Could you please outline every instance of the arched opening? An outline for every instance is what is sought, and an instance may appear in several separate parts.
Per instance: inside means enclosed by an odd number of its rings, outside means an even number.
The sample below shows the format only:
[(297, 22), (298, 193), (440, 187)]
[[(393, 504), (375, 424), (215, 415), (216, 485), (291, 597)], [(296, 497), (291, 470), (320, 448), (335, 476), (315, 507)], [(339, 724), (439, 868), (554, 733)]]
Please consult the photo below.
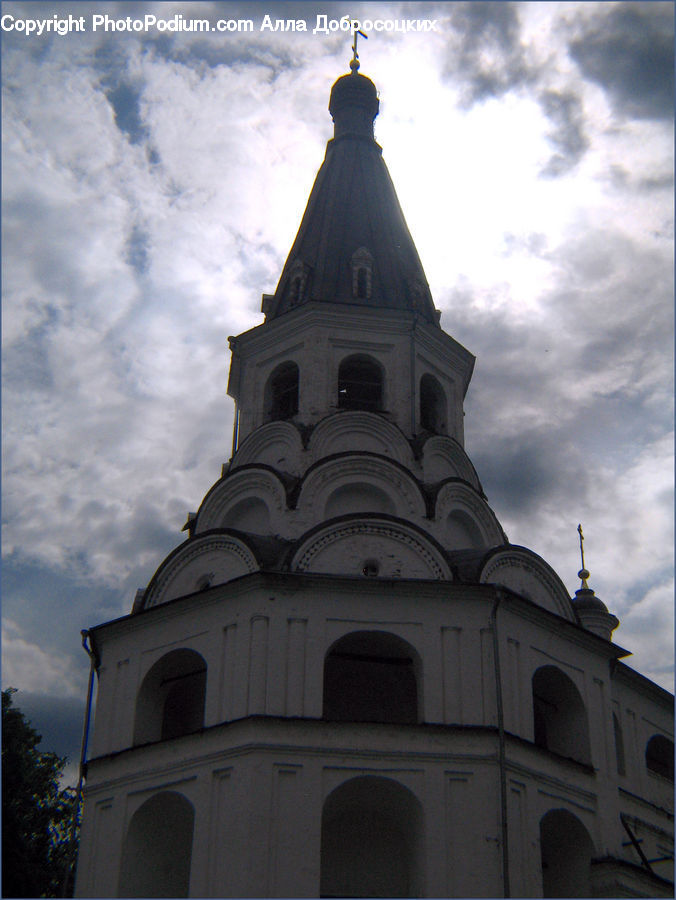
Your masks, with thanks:
[(429, 374), (424, 374), (420, 381), (420, 421), (421, 429), (437, 434), (447, 434), (447, 408), (446, 397), (442, 387), (436, 378)]
[(297, 414), (298, 410), (299, 384), (299, 369), (296, 363), (288, 361), (279, 365), (271, 374), (266, 384), (264, 395), (264, 400), (266, 415), (266, 421), (286, 420)]
[(331, 647), (325, 658), (323, 696), (323, 718), (332, 721), (374, 722), (404, 724), (413, 724), (419, 721), (419, 686), (421, 682), (419, 657), (412, 646), (397, 636), (381, 631), (358, 631), (344, 636)]
[(540, 826), (541, 860), (543, 884), (543, 897), (549, 898), (562, 897), (591, 897), (590, 874), (593, 845), (591, 838), (584, 825), (572, 814), (563, 808), (550, 811), (541, 818)]
[(674, 780), (674, 746), (673, 742), (664, 736), (659, 734), (651, 737), (646, 747), (645, 757), (648, 770), (668, 779), (673, 782)]
[(465, 510), (454, 510), (448, 515), (447, 522), (448, 548), (453, 550), (468, 549), (481, 549), (485, 544), (478, 526), (472, 517)]
[(256, 534), (269, 534), (271, 530), (269, 510), (265, 502), (258, 497), (247, 497), (236, 504), (227, 512), (222, 523), (222, 527), (229, 527)]
[(366, 247), (362, 247), (353, 254), (351, 261), (352, 273), (352, 294), (354, 298), (365, 300), (370, 298), (371, 294), (373, 271), (373, 257)]
[(368, 299), (368, 270), (364, 267), (360, 267), (357, 271), (357, 299)]
[(367, 356), (355, 355), (347, 358), (341, 362), (338, 375), (338, 406), (342, 409), (377, 411), (381, 410), (383, 405), (383, 372), (379, 363)]
[(171, 651), (156, 662), (146, 674), (138, 694), (135, 720), (134, 741), (136, 745), (159, 740), (166, 740), (196, 731), (203, 727), (207, 668), (204, 658), (197, 652), (184, 648)]
[(423, 816), (420, 803), (411, 791), (392, 779), (375, 776), (362, 776), (350, 780), (334, 790), (325, 801), (322, 816), (320, 897), (341, 897), (406, 898), (423, 896), (422, 836), (423, 832)]
[(556, 666), (547, 665), (538, 669), (534, 674), (532, 680), (533, 711), (534, 717), (534, 742), (538, 746), (588, 765), (591, 763), (588, 723), (585, 706), (577, 688), (571, 679)]
[(293, 264), (289, 272), (286, 288), (286, 297), (290, 308), (299, 304), (304, 300), (305, 296), (308, 275), (308, 271), (306, 267), (298, 258)]
[(342, 485), (332, 492), (327, 501), (324, 514), (324, 519), (332, 518), (340, 515), (366, 512), (377, 513), (384, 513), (394, 515), (396, 511), (394, 503), (384, 490), (374, 485), (366, 483), (354, 483)]
[(129, 824), (123, 847), (118, 892), (118, 896), (123, 898), (142, 897), (178, 898), (188, 897), (190, 876), (194, 821), (194, 807), (182, 794), (170, 790), (155, 795), (146, 801), (134, 814)]
[(624, 744), (622, 731), (619, 719), (617, 715), (613, 712), (613, 724), (616, 759), (616, 763), (617, 773), (622, 776), (626, 774)]

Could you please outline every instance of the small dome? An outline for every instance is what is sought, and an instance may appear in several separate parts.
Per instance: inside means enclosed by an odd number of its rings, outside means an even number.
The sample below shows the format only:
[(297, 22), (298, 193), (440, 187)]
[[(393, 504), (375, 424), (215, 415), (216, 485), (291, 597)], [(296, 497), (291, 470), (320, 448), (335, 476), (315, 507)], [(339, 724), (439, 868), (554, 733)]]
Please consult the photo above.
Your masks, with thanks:
[(574, 606), (577, 611), (584, 610), (598, 610), (608, 614), (608, 610), (604, 602), (596, 596), (593, 590), (588, 588), (580, 588), (575, 593), (575, 598), (573, 601)]
[(373, 138), (373, 121), (378, 114), (379, 104), (376, 87), (371, 80), (353, 70), (351, 74), (340, 77), (334, 84), (331, 91), (329, 107), (335, 126), (335, 136), (349, 132), (363, 134)]

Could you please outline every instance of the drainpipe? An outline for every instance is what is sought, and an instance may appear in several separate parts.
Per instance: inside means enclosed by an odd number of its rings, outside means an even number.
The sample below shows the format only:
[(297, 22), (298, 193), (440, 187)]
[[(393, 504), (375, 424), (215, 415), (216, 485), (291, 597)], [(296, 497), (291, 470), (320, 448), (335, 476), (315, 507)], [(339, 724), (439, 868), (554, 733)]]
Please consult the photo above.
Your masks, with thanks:
[(411, 401), (411, 437), (413, 438), (416, 434), (416, 417), (415, 413), (416, 407), (416, 394), (415, 371), (415, 358), (414, 335), (417, 324), (417, 314), (414, 318), (411, 329), (410, 350), (410, 379)]
[(508, 835), (507, 806), (507, 787), (505, 741), (504, 716), (500, 667), (499, 645), (497, 627), (497, 613), (498, 607), (504, 595), (502, 589), (496, 588), (496, 596), (490, 618), (493, 643), (494, 670), (495, 676), (498, 735), (501, 821), (502, 870), (503, 876), (503, 896), (507, 898), (511, 897), (509, 878), (509, 858)]
[(62, 882), (62, 889), (61, 898), (68, 897), (68, 890), (70, 870), (75, 844), (75, 835), (78, 824), (86, 766), (86, 760), (91, 714), (94, 676), (98, 668), (98, 658), (93, 646), (93, 636), (89, 630), (81, 630), (82, 645), (90, 659), (90, 669), (83, 729), (79, 767), (79, 774), (68, 841), (68, 852)]
[(231, 458), (232, 456), (233, 458), (237, 449), (238, 440), (239, 420), (239, 409), (237, 401), (235, 401), (234, 417), (233, 430), (233, 438)]

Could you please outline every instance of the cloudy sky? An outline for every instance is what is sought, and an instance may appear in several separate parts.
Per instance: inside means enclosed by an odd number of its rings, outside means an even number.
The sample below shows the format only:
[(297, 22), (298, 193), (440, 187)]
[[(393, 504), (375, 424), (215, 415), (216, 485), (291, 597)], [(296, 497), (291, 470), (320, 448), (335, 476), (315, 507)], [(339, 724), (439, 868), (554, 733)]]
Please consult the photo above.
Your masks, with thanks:
[[(360, 43), (361, 71), (375, 80), (382, 103), (375, 129), (442, 317), (442, 326), (478, 357), (466, 404), (466, 447), (510, 541), (531, 547), (553, 565), (572, 594), (579, 586), (578, 522), (583, 524), (590, 585), (622, 621), (614, 639), (635, 654), (628, 664), (671, 689), (673, 628), (673, 363), (673, 5), (659, 2), (511, 3), (76, 3), (3, 2), (2, 13), (14, 19), (85, 16), (85, 33), (2, 33), (3, 235), (3, 686), (12, 685), (48, 747), (77, 760), (89, 660), (80, 645), (80, 630), (126, 613), (165, 555), (184, 538), (180, 530), (231, 455), (233, 406), (227, 394), (228, 337), (260, 323), (261, 293), (274, 291), (332, 128), (327, 106), (331, 83), (348, 69), (350, 36), (312, 33), (317, 17), (435, 21), (429, 31), (372, 32)], [(113, 18), (253, 19), (252, 33), (92, 32), (93, 14)], [(306, 20), (307, 33), (261, 30), (265, 15)]]

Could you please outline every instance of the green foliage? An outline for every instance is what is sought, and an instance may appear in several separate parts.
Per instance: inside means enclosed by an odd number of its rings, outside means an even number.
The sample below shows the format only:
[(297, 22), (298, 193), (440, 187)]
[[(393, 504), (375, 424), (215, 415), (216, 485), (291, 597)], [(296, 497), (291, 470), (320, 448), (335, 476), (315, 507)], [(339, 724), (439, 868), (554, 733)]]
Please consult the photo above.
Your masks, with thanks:
[(76, 798), (74, 788), (61, 789), (59, 783), (66, 761), (51, 752), (42, 752), (36, 748), (41, 739), (20, 710), (13, 706), (12, 696), (16, 689), (2, 690), (2, 897), (61, 897), (64, 878), (68, 872), (68, 896), (72, 896), (72, 874), (74, 854), (69, 844), (69, 834)]

